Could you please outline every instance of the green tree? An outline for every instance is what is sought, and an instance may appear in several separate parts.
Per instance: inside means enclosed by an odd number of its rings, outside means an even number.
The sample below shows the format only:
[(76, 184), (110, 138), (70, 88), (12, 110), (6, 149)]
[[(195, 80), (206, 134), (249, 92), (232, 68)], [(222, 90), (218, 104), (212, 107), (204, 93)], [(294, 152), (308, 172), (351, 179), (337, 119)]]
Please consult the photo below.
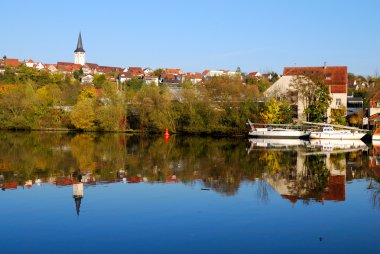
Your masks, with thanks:
[(107, 79), (105, 75), (101, 74), (96, 74), (95, 73), (93, 82), (94, 86), (98, 89), (101, 89), (103, 86), (107, 81)]
[(325, 118), (327, 110), (331, 103), (332, 99), (329, 93), (328, 86), (323, 83), (319, 77), (298, 76), (291, 81), (290, 88), (289, 97), (297, 97), (298, 103), (302, 103), (307, 120), (313, 122), (323, 122)]

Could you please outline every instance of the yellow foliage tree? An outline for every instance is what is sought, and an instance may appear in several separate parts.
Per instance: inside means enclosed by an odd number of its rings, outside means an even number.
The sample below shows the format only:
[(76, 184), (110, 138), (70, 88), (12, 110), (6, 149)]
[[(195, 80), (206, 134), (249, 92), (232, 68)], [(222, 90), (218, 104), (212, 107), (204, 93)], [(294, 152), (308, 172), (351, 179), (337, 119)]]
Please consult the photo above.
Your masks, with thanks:
[(88, 98), (78, 101), (70, 115), (70, 120), (71, 118), (72, 123), (76, 128), (86, 130), (91, 130), (94, 126), (94, 122), (96, 118), (95, 113), (93, 107), (94, 103), (92, 99)]

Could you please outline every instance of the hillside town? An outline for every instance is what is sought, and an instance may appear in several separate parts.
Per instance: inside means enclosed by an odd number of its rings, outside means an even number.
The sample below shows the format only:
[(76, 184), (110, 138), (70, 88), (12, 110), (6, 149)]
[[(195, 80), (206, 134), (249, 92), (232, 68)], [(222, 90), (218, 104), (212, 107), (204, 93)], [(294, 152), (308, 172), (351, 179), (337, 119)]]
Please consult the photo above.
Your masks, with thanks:
[[(21, 76), (19, 68), (29, 68), (38, 72), (30, 75), (58, 75), (62, 79), (71, 79), (87, 89), (92, 86), (95, 93), (102, 97), (103, 104), (107, 99), (103, 92), (105, 83), (115, 86), (117, 91), (126, 91), (127, 87), (141, 86), (143, 84), (153, 85), (157, 87), (165, 87), (172, 101), (183, 102), (183, 88), (188, 86), (201, 87), (212, 87), (208, 83), (216, 83), (227, 82), (227, 97), (223, 97), (224, 102), (229, 100), (229, 108), (239, 107), (232, 103), (253, 100), (262, 108), (268, 108), (272, 97), (272, 103), (286, 101), (288, 102), (277, 112), (258, 112), (261, 117), (254, 120), (268, 124), (310, 121), (331, 123), (356, 126), (362, 128), (373, 129), (380, 120), (380, 79), (376, 77), (370, 77), (356, 76), (348, 71), (348, 66), (329, 66), (325, 63), (321, 66), (304, 66), (284, 67), (282, 73), (278, 74), (274, 72), (262, 73), (253, 70), (246, 73), (241, 71), (239, 67), (234, 71), (228, 70), (206, 70), (194, 73), (184, 71), (180, 68), (169, 68), (165, 67), (154, 70), (148, 67), (137, 67), (103, 66), (99, 64), (87, 62), (81, 34), (80, 32), (74, 54), (74, 62), (58, 62), (54, 64), (40, 62), (32, 60), (20, 60), (4, 56), (0, 61), (0, 93), (7, 94), (6, 90), (18, 83), (17, 79)], [(74, 109), (77, 100), (60, 100), (53, 103), (54, 108), (70, 112)], [(208, 91), (208, 96), (212, 96), (209, 103), (214, 103), (212, 107), (218, 111), (227, 109), (220, 109), (221, 100), (218, 95)], [(322, 83), (328, 94), (326, 98), (319, 97), (318, 83)], [(233, 94), (228, 91), (231, 87), (237, 85), (244, 89)], [(92, 124), (82, 126), (74, 124), (77, 129), (89, 129)], [(311, 108), (318, 108), (323, 109), (323, 113), (310, 112)], [(125, 102), (131, 106), (143, 103), (130, 100)], [(128, 120), (126, 116), (122, 116), (118, 122), (124, 121), (124, 127)], [(317, 102), (326, 100), (325, 105), (318, 105)], [(280, 115), (288, 115), (283, 120), (278, 119)], [(18, 128), (12, 125), (1, 128)], [(132, 115), (138, 111), (132, 109)], [(171, 125), (171, 129), (179, 129)], [(230, 85), (228, 80), (234, 80)], [(256, 115), (257, 112), (250, 112)], [(285, 111), (280, 112), (285, 107)], [(250, 89), (249, 93), (245, 92)], [(250, 87), (246, 89), (242, 87)]]

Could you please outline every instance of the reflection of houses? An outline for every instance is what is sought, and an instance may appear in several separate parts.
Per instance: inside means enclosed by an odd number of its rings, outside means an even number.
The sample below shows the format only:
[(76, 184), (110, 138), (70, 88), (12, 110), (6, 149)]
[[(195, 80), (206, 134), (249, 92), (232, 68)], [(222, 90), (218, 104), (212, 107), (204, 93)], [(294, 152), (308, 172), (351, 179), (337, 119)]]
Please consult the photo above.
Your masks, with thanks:
[(380, 180), (380, 141), (373, 141), (373, 147), (370, 152), (369, 161), (369, 165), (371, 176), (377, 179), (378, 180)]
[[(297, 163), (293, 173), (286, 175), (282, 175), (278, 174), (265, 176), (266, 181), (284, 198), (289, 200), (293, 203), (297, 202), (297, 200), (320, 200), (345, 201), (346, 163), (345, 157), (332, 157), (329, 155), (323, 158), (323, 162), (327, 169), (326, 169), (329, 174), (327, 177), (322, 171), (322, 176), (325, 176), (327, 180), (326, 186), (318, 186), (321, 182), (321, 177), (316, 174), (315, 170), (324, 170), (320, 168), (311, 168), (306, 167), (306, 161), (311, 159), (310, 155), (308, 156), (297, 151)], [(312, 167), (313, 165), (308, 166)]]

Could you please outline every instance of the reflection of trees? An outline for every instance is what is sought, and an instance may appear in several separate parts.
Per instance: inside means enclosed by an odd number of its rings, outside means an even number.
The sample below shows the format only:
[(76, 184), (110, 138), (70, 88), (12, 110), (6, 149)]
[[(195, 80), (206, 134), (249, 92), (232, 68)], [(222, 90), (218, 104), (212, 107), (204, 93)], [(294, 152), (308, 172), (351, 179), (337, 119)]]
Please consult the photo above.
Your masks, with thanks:
[[(143, 178), (149, 182), (163, 182), (177, 180), (189, 185), (197, 181), (201, 182), (204, 186), (227, 195), (232, 195), (237, 192), (242, 181), (255, 181), (262, 178), (263, 174), (274, 179), (292, 181), (291, 190), (293, 194), (305, 195), (305, 189), (315, 197), (320, 197), (327, 185), (328, 173), (323, 157), (315, 155), (307, 156), (299, 163), (297, 151), (293, 150), (285, 151), (258, 149), (247, 155), (246, 150), (246, 143), (242, 140), (223, 138), (218, 139), (202, 137), (180, 137), (172, 136), (167, 144), (162, 137), (129, 136), (118, 133), (101, 134), (91, 133), (69, 134), (65, 133), (19, 132), (0, 132), (0, 158), (1, 172), (5, 177), (4, 181), (17, 180), (21, 185), (27, 180), (44, 179), (77, 175), (86, 175), (91, 174), (96, 180), (113, 181), (123, 178)], [(268, 186), (265, 181), (259, 180), (257, 194), (261, 200), (266, 201), (268, 197)], [(341, 159), (331, 156), (332, 163)], [(298, 172), (301, 164), (302, 170)]]
[(330, 174), (327, 168), (325, 163), (325, 159), (323, 155), (310, 155), (306, 157), (304, 165), (304, 169), (301, 174), (297, 176), (296, 186), (295, 184), (294, 192), (301, 196), (302, 192), (307, 191), (310, 196), (320, 199), (322, 198), (322, 194), (325, 190), (328, 184), (328, 178)]
[(380, 209), (380, 186), (379, 182), (377, 182), (372, 179), (371, 178), (368, 188), (370, 191), (371, 192), (370, 201), (371, 202), (373, 207), (379, 209)]

